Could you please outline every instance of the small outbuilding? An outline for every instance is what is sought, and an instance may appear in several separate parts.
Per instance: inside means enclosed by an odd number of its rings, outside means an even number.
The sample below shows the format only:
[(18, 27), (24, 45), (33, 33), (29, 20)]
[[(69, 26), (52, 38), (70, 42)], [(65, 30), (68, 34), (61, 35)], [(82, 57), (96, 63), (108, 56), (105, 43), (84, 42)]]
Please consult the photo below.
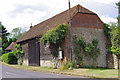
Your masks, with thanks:
[(18, 43), (15, 42), (13, 42), (5, 49), (6, 53), (11, 52), (14, 48), (14, 46)]

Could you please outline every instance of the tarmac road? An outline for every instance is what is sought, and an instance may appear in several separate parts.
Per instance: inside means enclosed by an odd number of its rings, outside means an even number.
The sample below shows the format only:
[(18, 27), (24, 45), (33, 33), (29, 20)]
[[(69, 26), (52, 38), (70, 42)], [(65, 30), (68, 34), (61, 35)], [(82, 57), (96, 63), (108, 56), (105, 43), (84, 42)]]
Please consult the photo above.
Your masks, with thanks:
[[(16, 69), (2, 65), (2, 77), (3, 79), (1, 80), (102, 80), (100, 79), (94, 79), (86, 78), (78, 76), (74, 76), (66, 75), (58, 74), (48, 73), (38, 72), (28, 71)], [(0, 65), (1, 67), (1, 63)]]
[(37, 72), (27, 71), (16, 69), (9, 67), (3, 66), (2, 64), (2, 78), (80, 78), (82, 77), (72, 76), (61, 75), (59, 74), (60, 75), (56, 74), (49, 73)]

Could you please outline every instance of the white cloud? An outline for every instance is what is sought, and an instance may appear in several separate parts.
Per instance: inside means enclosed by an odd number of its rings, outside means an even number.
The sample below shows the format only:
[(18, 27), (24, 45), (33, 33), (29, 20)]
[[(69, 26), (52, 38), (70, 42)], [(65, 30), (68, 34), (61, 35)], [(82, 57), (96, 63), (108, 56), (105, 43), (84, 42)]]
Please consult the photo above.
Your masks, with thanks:
[[(10, 31), (14, 28), (16, 27), (20, 27), (24, 28), (27, 27), (27, 30), (32, 22), (33, 25), (35, 25), (46, 19), (47, 19), (67, 9), (68, 9), (68, 0), (2, 0), (0, 3), (0, 20), (6, 28)], [(118, 12), (116, 8), (115, 7), (116, 5), (114, 4), (120, 0), (71, 0), (71, 7), (76, 6), (74, 5), (80, 4), (85, 7), (94, 12), (98, 14), (103, 21), (107, 23), (112, 21), (112, 22), (116, 21), (117, 14)]]
[(111, 3), (118, 2), (120, 0), (93, 0), (96, 2), (108, 4)]
[(116, 24), (117, 20), (117, 19), (112, 18), (108, 16), (101, 16), (101, 20), (106, 23), (107, 23), (107, 24), (111, 22), (115, 22)]

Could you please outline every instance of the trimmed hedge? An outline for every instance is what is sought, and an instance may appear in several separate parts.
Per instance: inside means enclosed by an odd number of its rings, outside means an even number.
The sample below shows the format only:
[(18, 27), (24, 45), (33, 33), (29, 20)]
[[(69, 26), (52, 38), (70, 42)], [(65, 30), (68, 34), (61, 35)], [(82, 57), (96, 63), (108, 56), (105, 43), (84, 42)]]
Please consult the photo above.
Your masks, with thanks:
[(9, 53), (3, 54), (1, 58), (3, 62), (7, 63), (8, 64), (17, 64), (17, 59), (15, 55), (13, 54), (15, 53), (10, 52)]

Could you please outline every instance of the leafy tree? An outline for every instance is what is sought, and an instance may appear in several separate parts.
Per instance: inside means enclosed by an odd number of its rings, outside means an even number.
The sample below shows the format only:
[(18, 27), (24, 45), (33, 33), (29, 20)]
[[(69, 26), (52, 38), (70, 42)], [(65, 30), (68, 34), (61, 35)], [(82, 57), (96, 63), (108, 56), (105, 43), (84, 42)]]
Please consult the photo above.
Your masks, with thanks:
[[(120, 1), (117, 3), (115, 4), (118, 6), (119, 14), (120, 12)], [(120, 26), (120, 15), (116, 18), (118, 19), (118, 23)]]
[(17, 39), (13, 37), (14, 38), (9, 38), (8, 40), (8, 44), (9, 46), (12, 42), (16, 42)]
[(18, 60), (18, 64), (22, 64), (22, 57), (24, 52), (22, 50), (20, 44), (18, 44), (14, 46), (13, 45), (14, 49), (12, 50), (12, 54), (13, 52), (14, 54), (17, 58)]
[[(0, 27), (0, 39), (2, 36), (2, 27)], [(1, 23), (0, 22), (0, 24), (1, 24)]]
[(2, 39), (0, 37), (0, 49), (2, 46)]
[[(116, 26), (114, 26), (112, 25), (111, 31), (112, 29), (111, 33), (112, 38), (111, 36), (112, 40), (111, 38), (112, 41), (112, 45), (111, 50), (114, 54), (119, 55), (120, 55), (120, 15), (119, 15), (117, 19), (118, 19), (118, 25)], [(118, 6), (119, 12), (120, 13), (120, 0), (116, 5)]]
[(15, 28), (12, 30), (10, 35), (13, 37), (15, 38), (13, 39), (18, 39), (23, 33), (21, 29), (22, 28), (16, 27), (18, 28)]
[(21, 49), (21, 48), (20, 44), (16, 44), (18, 45), (12, 46), (15, 48), (11, 51), (14, 52), (15, 56), (16, 54), (17, 59), (19, 59), (23, 52)]
[(12, 42), (16, 42), (17, 40), (22, 34), (21, 28), (14, 28), (9, 35), (8, 39), (9, 37), (7, 45), (8, 44), (9, 46)]
[(111, 37), (112, 45), (111, 50), (114, 54), (119, 55), (120, 55), (120, 31), (119, 26), (114, 26), (114, 28), (112, 24), (111, 33)]
[(5, 52), (6, 47), (7, 49), (8, 43), (7, 37), (9, 34), (6, 29), (2, 24), (0, 21), (0, 30), (2, 30), (0, 35), (2, 39), (2, 54), (6, 53)]
[(9, 34), (6, 29), (2, 24), (0, 21), (0, 30), (3, 30), (1, 31), (0, 32), (2, 33), (1, 35), (2, 39), (4, 36), (8, 36)]
[(0, 56), (2, 55), (2, 51), (1, 53), (2, 49), (2, 39), (0, 37)]

